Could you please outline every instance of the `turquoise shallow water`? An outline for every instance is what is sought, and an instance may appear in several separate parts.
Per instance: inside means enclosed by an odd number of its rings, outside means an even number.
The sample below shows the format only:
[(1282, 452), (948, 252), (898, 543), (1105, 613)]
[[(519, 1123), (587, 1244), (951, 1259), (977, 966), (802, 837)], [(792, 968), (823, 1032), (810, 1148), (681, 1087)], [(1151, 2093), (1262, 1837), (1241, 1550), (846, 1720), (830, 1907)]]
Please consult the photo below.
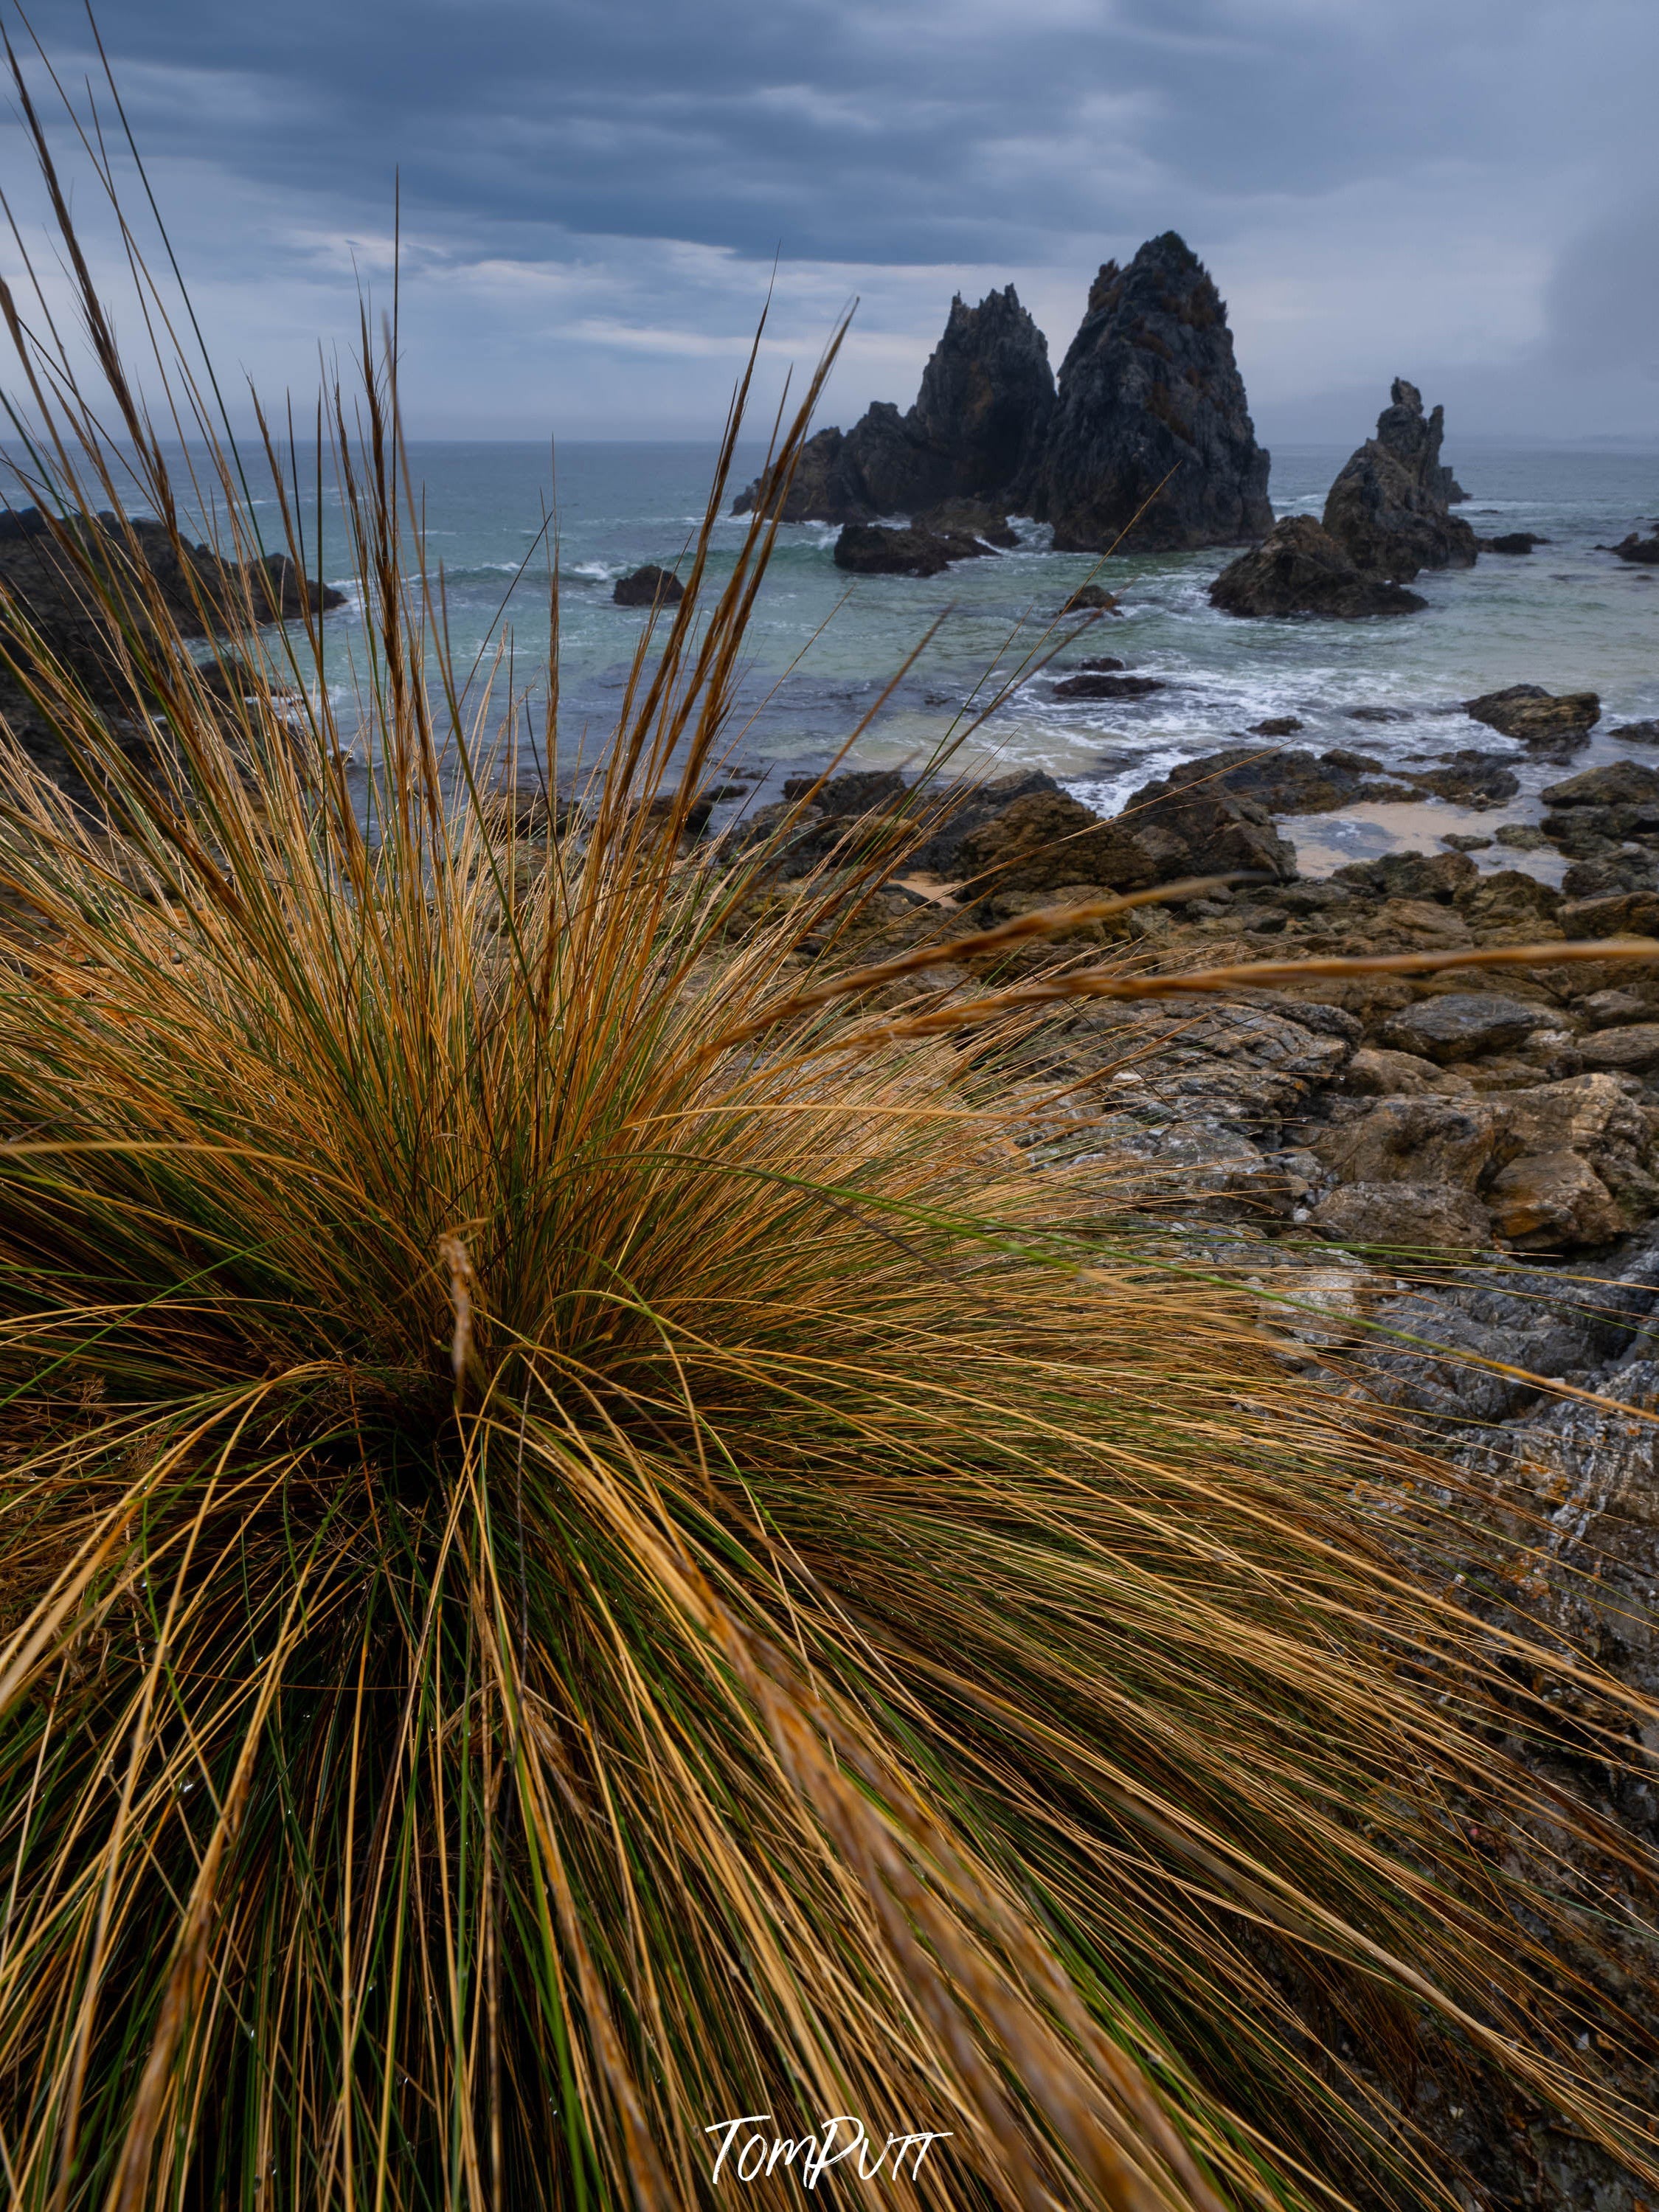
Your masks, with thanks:
[[(1110, 561), (1099, 573), (1125, 611), (1091, 624), (1060, 660), (1109, 652), (1167, 687), (1143, 702), (1067, 703), (1052, 698), (1052, 678), (1035, 677), (980, 731), (967, 757), (985, 769), (1041, 766), (1105, 811), (1150, 775), (1239, 738), (1265, 716), (1295, 713), (1308, 725), (1298, 745), (1347, 744), (1390, 763), (1424, 764), (1468, 744), (1514, 753), (1525, 790), (1513, 806), (1476, 820), (1440, 805), (1290, 825), (1309, 866), (1537, 812), (1536, 789), (1564, 771), (1533, 763), (1457, 710), (1458, 700), (1516, 681), (1601, 692), (1607, 726), (1659, 714), (1659, 572), (1628, 567), (1598, 549), (1659, 517), (1659, 450), (1474, 448), (1449, 453), (1471, 499), (1462, 511), (1481, 536), (1527, 528), (1552, 541), (1523, 559), (1484, 555), (1475, 569), (1419, 578), (1427, 611), (1407, 618), (1349, 623), (1237, 621), (1210, 608), (1205, 587), (1230, 556), (1223, 551)], [(1094, 569), (1091, 556), (1049, 553), (1043, 530), (1023, 525), (1020, 550), (957, 565), (938, 578), (848, 580), (832, 566), (833, 529), (807, 524), (785, 529), (751, 628), (741, 752), (751, 762), (815, 765), (833, 750), (929, 624), (943, 617), (939, 634), (858, 751), (867, 764), (922, 760), (958, 725), (966, 703), (1018, 667), (1066, 596)], [(712, 445), (572, 445), (558, 453), (556, 483), (562, 607), (562, 747), (599, 744), (614, 718), (643, 617), (611, 603), (613, 580), (647, 559), (672, 565), (696, 527), (715, 457)], [(520, 676), (546, 652), (545, 559), (509, 590), (553, 503), (555, 481), (545, 447), (425, 443), (411, 447), (412, 472), (425, 495), (429, 559), (444, 566), (452, 638), (463, 663), (484, 647), (504, 599)], [(1271, 490), (1279, 513), (1317, 510), (1347, 448), (1299, 447), (1275, 452)], [(746, 525), (724, 518), (716, 527), (715, 574), (727, 568)], [(343, 536), (325, 526), (324, 572), (344, 585)], [(330, 618), (331, 632), (345, 648), (359, 619), (355, 604)], [(1401, 718), (1384, 725), (1352, 720), (1353, 707), (1389, 707)], [(1600, 733), (1578, 763), (1629, 753)]]

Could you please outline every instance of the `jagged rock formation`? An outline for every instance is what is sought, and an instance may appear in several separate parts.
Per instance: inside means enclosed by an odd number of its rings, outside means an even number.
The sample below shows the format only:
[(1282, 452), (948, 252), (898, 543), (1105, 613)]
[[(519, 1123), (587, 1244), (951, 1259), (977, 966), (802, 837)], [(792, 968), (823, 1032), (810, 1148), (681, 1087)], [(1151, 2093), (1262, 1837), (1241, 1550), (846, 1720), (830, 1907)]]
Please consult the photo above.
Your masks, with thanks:
[(1639, 565), (1659, 565), (1659, 528), (1644, 539), (1636, 532), (1630, 532), (1626, 538), (1611, 549), (1618, 557), (1628, 562)]
[(1230, 564), (1210, 586), (1210, 600), (1222, 611), (1243, 617), (1316, 615), (1343, 619), (1401, 614), (1421, 609), (1426, 604), (1419, 596), (1379, 575), (1363, 572), (1340, 543), (1310, 515), (1287, 517), (1274, 526), (1263, 543)]
[(1126, 269), (1105, 264), (1091, 288), (1083, 322), (1062, 363), (1053, 423), (1031, 488), (1031, 513), (1053, 523), (1056, 550), (1104, 550), (1121, 538), (1125, 550), (1155, 551), (1246, 542), (1266, 534), (1273, 520), (1266, 493), (1270, 457), (1256, 444), (1223, 303), (1206, 269), (1178, 235), (1170, 231), (1144, 244)]
[(1390, 404), (1378, 418), (1376, 435), (1354, 453), (1332, 486), (1324, 510), (1323, 528), (1345, 549), (1358, 568), (1407, 584), (1421, 569), (1471, 566), (1477, 559), (1477, 542), (1470, 526), (1449, 513), (1449, 499), (1455, 483), (1438, 457), (1443, 435), (1443, 410), (1437, 406), (1425, 417), (1419, 391), (1404, 379), (1394, 381)]
[[(891, 403), (875, 403), (849, 433), (832, 428), (817, 433), (805, 447), (784, 511), (785, 520), (865, 521), (883, 514), (911, 514), (954, 500), (994, 501), (1031, 474), (1054, 405), (1054, 386), (1045, 340), (1011, 285), (972, 307), (955, 297), (944, 334), (926, 366), (916, 402), (902, 416)], [(733, 514), (746, 513), (760, 501), (763, 480), (757, 478), (734, 501)]]

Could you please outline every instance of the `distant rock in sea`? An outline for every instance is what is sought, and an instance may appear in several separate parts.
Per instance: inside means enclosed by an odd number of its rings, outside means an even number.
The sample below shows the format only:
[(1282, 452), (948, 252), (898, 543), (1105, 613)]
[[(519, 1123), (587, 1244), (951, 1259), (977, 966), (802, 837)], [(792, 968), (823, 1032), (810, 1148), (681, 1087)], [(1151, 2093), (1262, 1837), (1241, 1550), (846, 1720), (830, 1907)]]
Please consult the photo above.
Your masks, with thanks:
[(1273, 521), (1267, 495), (1269, 455), (1256, 444), (1223, 302), (1205, 267), (1176, 233), (1167, 232), (1143, 245), (1126, 269), (1106, 263), (1091, 287), (1083, 322), (1062, 363), (1052, 426), (1031, 488), (1030, 513), (1053, 523), (1056, 550), (1105, 550), (1121, 539), (1125, 551), (1158, 551), (1247, 542), (1267, 533)]
[[(782, 514), (786, 521), (861, 522), (960, 501), (994, 503), (1006, 521), (1008, 502), (1001, 495), (1030, 476), (1054, 406), (1054, 382), (1045, 340), (1011, 285), (970, 308), (959, 296), (953, 300), (946, 327), (924, 371), (916, 401), (904, 416), (890, 403), (875, 403), (848, 433), (834, 428), (817, 433), (805, 447)], [(760, 501), (763, 480), (758, 477), (734, 501), (733, 514), (747, 513)]]
[(939, 573), (952, 561), (979, 556), (995, 558), (991, 548), (969, 532), (938, 532), (916, 527), (901, 529), (854, 523), (843, 526), (832, 555), (836, 566), (855, 574), (903, 574), (927, 577)]
[(1310, 515), (1281, 519), (1262, 544), (1233, 561), (1210, 586), (1210, 600), (1222, 611), (1241, 617), (1322, 616), (1343, 620), (1420, 611), (1425, 601), (1383, 576), (1361, 569), (1341, 544)]
[(1659, 528), (1644, 539), (1633, 531), (1623, 540), (1611, 549), (1618, 557), (1628, 562), (1641, 565), (1659, 564)]
[[(822, 429), (804, 447), (782, 511), (783, 520), (854, 524), (974, 502), (1004, 526), (1010, 510), (1053, 522), (1055, 550), (1161, 550), (1249, 542), (1272, 527), (1267, 487), (1269, 456), (1256, 445), (1222, 301), (1203, 265), (1174, 232), (1146, 242), (1124, 270), (1111, 261), (1101, 269), (1055, 387), (1045, 339), (1011, 286), (970, 308), (957, 296), (908, 412), (876, 402), (850, 430)], [(762, 501), (765, 479), (757, 478), (734, 501), (733, 514), (748, 513)]]
[(1477, 558), (1477, 540), (1469, 525), (1448, 512), (1455, 482), (1439, 458), (1443, 434), (1443, 410), (1439, 405), (1425, 416), (1420, 392), (1401, 378), (1393, 383), (1390, 404), (1379, 416), (1375, 436), (1356, 451), (1332, 485), (1323, 514), (1324, 529), (1344, 548), (1357, 567), (1405, 584), (1424, 569), (1472, 566)]
[(629, 607), (677, 605), (684, 598), (684, 587), (675, 575), (656, 565), (648, 563), (616, 581), (611, 596), (617, 605)]

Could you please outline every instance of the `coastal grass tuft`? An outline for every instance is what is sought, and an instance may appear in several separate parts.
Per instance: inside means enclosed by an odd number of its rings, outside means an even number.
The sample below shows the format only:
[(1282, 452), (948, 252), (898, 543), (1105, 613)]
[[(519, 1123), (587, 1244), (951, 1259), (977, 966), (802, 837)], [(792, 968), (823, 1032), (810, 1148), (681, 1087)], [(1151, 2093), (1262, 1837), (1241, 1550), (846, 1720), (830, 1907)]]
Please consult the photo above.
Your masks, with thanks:
[[(597, 767), (530, 795), (505, 714), (453, 665), (398, 430), (394, 344), (330, 410), (363, 618), (347, 714), (314, 617), (268, 633), (227, 580), (207, 658), (191, 659), (142, 560), (92, 559), (76, 523), (101, 508), (218, 512), (229, 565), (260, 550), (210, 386), (161, 349), (149, 379), (198, 457), (180, 485), (74, 253), (106, 388), (94, 406), (40, 318), (4, 302), (25, 372), (23, 471), (106, 643), (125, 714), (14, 622), (0, 650), (102, 807), (79, 809), (0, 736), (0, 2165), (18, 2207), (659, 2208), (796, 2201), (799, 2158), (714, 2187), (717, 2130), (799, 2142), (836, 2114), (936, 2143), (873, 2185), (895, 2205), (1152, 2208), (1454, 2202), (1456, 2177), (1413, 2117), (1424, 2072), (1545, 2112), (1653, 2179), (1654, 2132), (1578, 2056), (1596, 1998), (1565, 1960), (1594, 1931), (1554, 1863), (1585, 1814), (1506, 1759), (1501, 1738), (1552, 1728), (1552, 1686), (1612, 1686), (1458, 1610), (1424, 1566), (1464, 1543), (1431, 1462), (1290, 1369), (1245, 1295), (1114, 1232), (1111, 1161), (1052, 1158), (1030, 1142), (1041, 1005), (988, 1000), (970, 1038), (881, 1031), (854, 925), (940, 799), (858, 836), (800, 886), (777, 882), (781, 840), (710, 848), (682, 835), (729, 741), (744, 635), (817, 392), (782, 428), (751, 530), (721, 579), (710, 554), (742, 407), (735, 408), (681, 605), (653, 616)], [(270, 440), (259, 479), (305, 574), (319, 556), (292, 447)], [(1618, 1729), (1581, 1721), (1599, 1759), (1623, 1758)], [(556, 757), (556, 667), (538, 756)]]

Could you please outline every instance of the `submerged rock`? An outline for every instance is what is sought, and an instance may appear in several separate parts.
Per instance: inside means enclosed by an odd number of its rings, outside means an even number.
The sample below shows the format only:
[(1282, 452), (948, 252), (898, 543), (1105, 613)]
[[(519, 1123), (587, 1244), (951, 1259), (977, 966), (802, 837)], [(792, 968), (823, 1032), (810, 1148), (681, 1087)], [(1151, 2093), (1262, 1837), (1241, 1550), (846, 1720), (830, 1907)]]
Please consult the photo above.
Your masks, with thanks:
[(1090, 291), (1085, 317), (1061, 366), (1052, 423), (1031, 485), (1030, 512), (1053, 524), (1055, 550), (1107, 550), (1120, 541), (1131, 552), (1175, 550), (1244, 542), (1267, 532), (1273, 520), (1267, 495), (1269, 456), (1256, 443), (1222, 301), (1205, 267), (1176, 234), (1170, 231), (1144, 244), (1127, 267), (1104, 264)]
[(1425, 417), (1419, 392), (1404, 379), (1394, 381), (1390, 405), (1379, 416), (1376, 435), (1354, 453), (1331, 487), (1323, 514), (1323, 526), (1359, 568), (1408, 584), (1422, 568), (1472, 566), (1478, 556), (1475, 535), (1467, 522), (1449, 514), (1449, 474), (1438, 459), (1443, 433), (1443, 410), (1437, 406)]
[(1537, 545), (1551, 542), (1531, 532), (1520, 532), (1480, 538), (1476, 541), (1480, 550), (1506, 556), (1529, 556)]
[(969, 535), (1000, 550), (1014, 550), (1020, 543), (1018, 533), (1010, 527), (1006, 513), (992, 502), (956, 498), (913, 516), (912, 527), (938, 535)]
[(1210, 585), (1209, 598), (1219, 611), (1240, 617), (1317, 616), (1346, 620), (1407, 613), (1424, 608), (1425, 600), (1380, 575), (1363, 572), (1344, 547), (1312, 516), (1295, 516), (1278, 521), (1262, 544), (1234, 562)]
[(1052, 696), (1057, 699), (1124, 700), (1146, 696), (1166, 688), (1162, 679), (1127, 674), (1084, 672), (1055, 684)]
[(1118, 599), (1104, 587), (1092, 584), (1081, 586), (1069, 597), (1059, 611), (1061, 616), (1090, 611), (1116, 612), (1121, 611)]

